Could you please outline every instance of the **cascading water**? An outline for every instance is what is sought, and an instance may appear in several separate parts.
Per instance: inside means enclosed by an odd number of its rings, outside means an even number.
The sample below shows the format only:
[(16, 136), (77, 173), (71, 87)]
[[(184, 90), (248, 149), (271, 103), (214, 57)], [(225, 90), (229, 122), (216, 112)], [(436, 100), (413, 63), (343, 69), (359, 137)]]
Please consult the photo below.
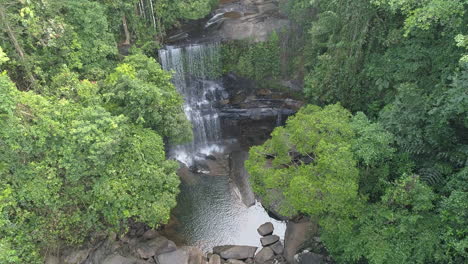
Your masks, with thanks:
[[(277, 234), (283, 237), (285, 226), (282, 222), (271, 219), (259, 202), (255, 202), (244, 166), (244, 161), (248, 154), (238, 144), (236, 140), (221, 139), (222, 132), (216, 103), (221, 100), (228, 99), (229, 95), (223, 88), (220, 78), (221, 64), (221, 47), (219, 43), (209, 44), (194, 44), (186, 46), (169, 46), (159, 51), (160, 62), (165, 70), (173, 71), (173, 83), (184, 98), (184, 112), (193, 125), (194, 141), (188, 144), (170, 147), (169, 155), (191, 167), (197, 170), (182, 168), (179, 172), (181, 183), (177, 206), (172, 212), (173, 227), (165, 229), (165, 236), (182, 244), (197, 246), (206, 252), (210, 251), (214, 246), (232, 244), (260, 246), (259, 236), (255, 228), (267, 221), (274, 223)], [(208, 158), (214, 166), (208, 166), (206, 173), (196, 167), (201, 164), (207, 164)], [(244, 200), (250, 200), (251, 206), (247, 206)]]
[(217, 144), (220, 139), (221, 131), (218, 110), (214, 107), (216, 102), (227, 96), (220, 82), (216, 80), (220, 68), (220, 47), (219, 43), (212, 43), (210, 44), (197, 44), (181, 47), (169, 46), (159, 51), (159, 56), (163, 69), (174, 72), (173, 81), (177, 89), (183, 96), (185, 101), (184, 106), (184, 112), (193, 125), (194, 140), (190, 143), (183, 145), (173, 146), (170, 151), (170, 156), (184, 163), (189, 166), (197, 159), (202, 159), (213, 152), (217, 152), (221, 151), (220, 146)]

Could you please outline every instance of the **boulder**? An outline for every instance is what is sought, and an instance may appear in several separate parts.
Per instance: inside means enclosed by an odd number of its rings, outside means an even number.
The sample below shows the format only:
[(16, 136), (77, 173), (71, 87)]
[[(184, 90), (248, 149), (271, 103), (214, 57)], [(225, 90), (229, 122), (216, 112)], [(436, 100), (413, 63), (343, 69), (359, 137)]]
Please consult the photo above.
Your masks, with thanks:
[(138, 256), (143, 259), (148, 259), (156, 255), (162, 254), (174, 251), (177, 249), (175, 243), (162, 236), (160, 236), (153, 239), (145, 241), (139, 242), (136, 246), (135, 250)]
[(260, 238), (262, 246), (268, 246), (273, 244), (278, 241), (279, 241), (280, 237), (276, 235), (270, 235), (263, 237), (261, 239)]
[(74, 250), (67, 254), (65, 254), (66, 256), (64, 259), (64, 263), (67, 264), (79, 264), (83, 262), (87, 259), (91, 249), (84, 249), (80, 250)]
[(312, 223), (307, 219), (305, 218), (297, 222), (291, 221), (287, 223), (287, 226), (285, 234), (284, 244), (285, 248), (284, 251), (284, 255), (286, 259), (289, 263), (293, 263), (294, 256), (306, 241), (310, 237), (314, 236), (318, 231), (318, 227), (316, 223)]
[(276, 255), (280, 255), (283, 254), (284, 250), (284, 247), (282, 243), (280, 242), (282, 241), (277, 241), (277, 242), (271, 245), (270, 247)]
[(225, 246), (218, 246), (213, 248), (213, 253), (220, 255), (222, 258), (227, 259), (235, 259), (240, 260), (242, 259), (253, 258), (257, 249), (257, 247), (249, 246), (241, 246), (227, 245)]
[(255, 257), (255, 263), (258, 264), (262, 264), (266, 262), (274, 257), (274, 253), (272, 249), (268, 247), (265, 247), (258, 252)]
[(157, 263), (162, 264), (206, 264), (204, 259), (203, 254), (200, 249), (193, 247), (183, 247), (174, 251), (162, 254), (157, 256)]
[(167, 253), (162, 254), (157, 256), (157, 263), (164, 264), (176, 264), (174, 263), (186, 264), (188, 263), (189, 257), (187, 253), (183, 250), (180, 249), (178, 250)]
[(187, 251), (189, 256), (189, 260), (188, 264), (206, 264), (205, 257), (204, 259), (204, 254), (199, 248), (195, 247), (183, 247), (182, 249), (186, 250)]
[(105, 258), (103, 262), (99, 264), (146, 264), (146, 262), (144, 261), (133, 258), (124, 257), (119, 255), (113, 254), (115, 255), (111, 255)]
[(159, 236), (160, 236), (158, 232), (156, 230), (150, 229), (146, 231), (142, 236), (142, 238), (146, 240), (150, 240), (154, 239)]
[(170, 252), (177, 250), (177, 247), (174, 242), (173, 242), (162, 236), (160, 236), (153, 239), (141, 242), (136, 245), (135, 250), (138, 256), (143, 259), (148, 259), (154, 256)]
[(267, 222), (267, 223), (262, 224), (257, 230), (260, 235), (263, 236), (271, 235), (273, 233), (274, 229), (274, 227), (272, 223), (271, 222)]
[(211, 255), (211, 256), (208, 264), (221, 264), (221, 257), (219, 255), (215, 254)]
[(225, 263), (230, 264), (244, 264), (246, 263), (240, 260), (232, 259), (230, 259)]

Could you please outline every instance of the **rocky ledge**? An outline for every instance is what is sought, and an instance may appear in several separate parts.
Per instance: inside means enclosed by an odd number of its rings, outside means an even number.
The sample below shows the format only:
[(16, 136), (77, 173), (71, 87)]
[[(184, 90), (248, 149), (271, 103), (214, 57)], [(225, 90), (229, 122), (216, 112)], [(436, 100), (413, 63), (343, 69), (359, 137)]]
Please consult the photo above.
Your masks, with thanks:
[(215, 40), (221, 41), (242, 40), (249, 39), (257, 42), (267, 40), (269, 36), (272, 32), (279, 32), (283, 30), (287, 30), (291, 24), (290, 20), (281, 11), (279, 7), (281, 1), (287, 0), (220, 0), (216, 9), (206, 18), (184, 24), (178, 29), (171, 33), (167, 40), (168, 43), (179, 44), (210, 41)]
[[(298, 249), (298, 243), (304, 243), (303, 237), (304, 229), (305, 225), (297, 226), (291, 230), (286, 232), (286, 243), (292, 244), (284, 247), (280, 237), (274, 234), (273, 224), (268, 222), (262, 225), (257, 229), (262, 246), (260, 249), (254, 246), (238, 245), (225, 245), (214, 247), (211, 253), (206, 254), (196, 247), (188, 246), (178, 246), (172, 241), (163, 236), (158, 232), (141, 225), (134, 228), (127, 234), (120, 238), (113, 235), (89, 248), (64, 250), (59, 256), (50, 255), (46, 260), (45, 264), (288, 264), (322, 264), (330, 263), (329, 258), (313, 252), (309, 249), (295, 255), (290, 254)], [(289, 260), (288, 254), (292, 256)]]

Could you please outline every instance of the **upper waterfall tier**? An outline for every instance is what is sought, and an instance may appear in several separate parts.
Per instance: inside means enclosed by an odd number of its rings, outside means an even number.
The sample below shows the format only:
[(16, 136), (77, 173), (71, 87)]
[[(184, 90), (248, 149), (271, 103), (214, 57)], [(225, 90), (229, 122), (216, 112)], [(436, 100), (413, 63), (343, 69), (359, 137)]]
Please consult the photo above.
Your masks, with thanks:
[(216, 102), (228, 96), (224, 90), (221, 83), (218, 79), (220, 75), (221, 65), (220, 54), (221, 48), (219, 43), (211, 43), (209, 44), (198, 44), (178, 47), (176, 46), (169, 46), (159, 51), (160, 60), (163, 68), (168, 71), (173, 71), (173, 82), (177, 89), (184, 96), (184, 111), (187, 117), (191, 122), (193, 127), (194, 141), (188, 144), (177, 146), (173, 146), (170, 153), (173, 157), (190, 166), (196, 158), (201, 154), (207, 155), (218, 148), (216, 144), (220, 139), (221, 131), (218, 111), (214, 106)]

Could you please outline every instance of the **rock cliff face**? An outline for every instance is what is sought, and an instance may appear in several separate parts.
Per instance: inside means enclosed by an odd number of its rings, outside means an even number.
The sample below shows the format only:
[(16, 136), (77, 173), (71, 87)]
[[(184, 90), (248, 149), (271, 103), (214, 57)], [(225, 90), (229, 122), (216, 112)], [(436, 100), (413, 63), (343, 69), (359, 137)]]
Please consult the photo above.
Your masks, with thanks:
[(167, 39), (168, 43), (177, 44), (212, 41), (214, 40), (219, 41), (240, 40), (249, 39), (258, 42), (267, 40), (268, 36), (274, 31), (278, 32), (282, 30), (287, 30), (291, 23), (289, 19), (280, 11), (279, 4), (280, 0), (221, 0), (218, 6), (207, 18), (185, 24), (181, 28), (169, 35)]
[(290, 23), (288, 19), (280, 12), (278, 0), (239, 0), (237, 1), (224, 1), (214, 13), (213, 18), (206, 24), (209, 26), (215, 26), (219, 24), (218, 31), (214, 34), (218, 34), (223, 40), (233, 40), (252, 39), (256, 41), (265, 41), (272, 32), (281, 30), (289, 26)]

